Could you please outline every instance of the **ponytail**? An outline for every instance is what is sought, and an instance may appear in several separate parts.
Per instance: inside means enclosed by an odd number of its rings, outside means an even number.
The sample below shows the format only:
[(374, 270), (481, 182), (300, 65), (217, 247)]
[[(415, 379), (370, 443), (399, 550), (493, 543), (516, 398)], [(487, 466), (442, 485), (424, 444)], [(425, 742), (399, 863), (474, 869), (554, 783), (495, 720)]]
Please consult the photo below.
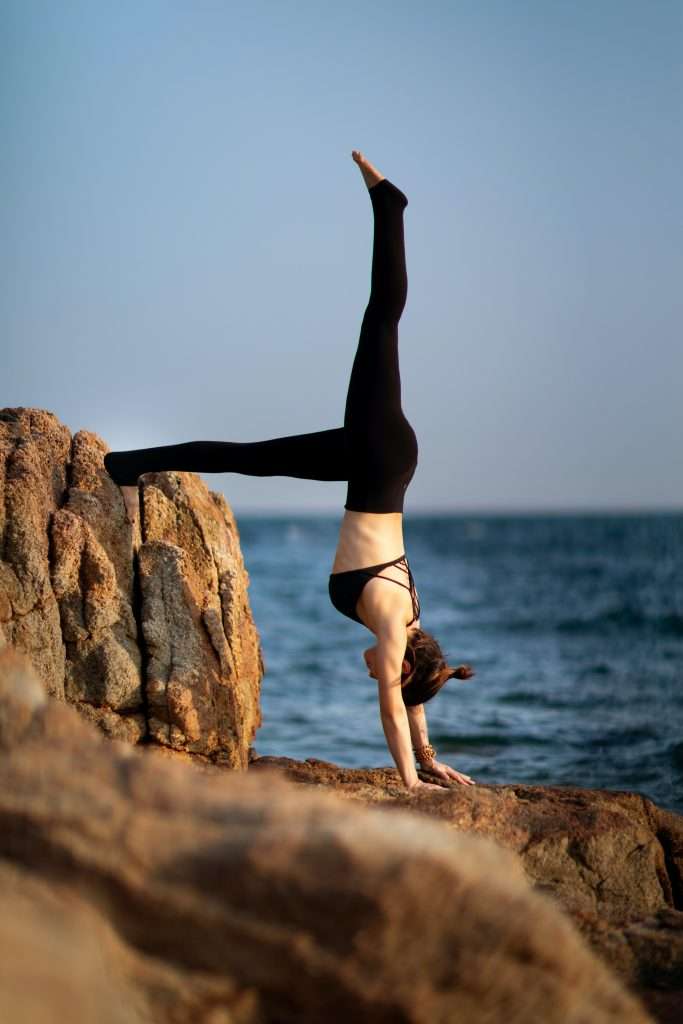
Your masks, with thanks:
[(475, 673), (473, 669), (468, 665), (464, 664), (452, 669), (448, 666), (446, 670), (448, 674), (445, 679), (455, 678), (463, 680), (471, 678)]

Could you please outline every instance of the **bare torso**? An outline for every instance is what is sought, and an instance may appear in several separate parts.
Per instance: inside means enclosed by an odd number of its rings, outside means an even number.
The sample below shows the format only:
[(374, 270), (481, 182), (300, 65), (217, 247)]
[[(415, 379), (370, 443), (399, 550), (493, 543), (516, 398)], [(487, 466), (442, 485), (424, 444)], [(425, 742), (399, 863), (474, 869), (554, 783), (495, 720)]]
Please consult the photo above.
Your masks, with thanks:
[[(332, 569), (333, 573), (344, 572), (376, 565), (399, 558), (405, 552), (402, 527), (403, 513), (370, 513), (345, 510), (340, 529), (336, 553)], [(379, 578), (367, 581), (356, 609), (369, 629), (377, 633), (383, 622), (399, 616), (405, 624), (413, 617), (412, 602), (408, 591)], [(383, 576), (405, 584), (407, 575), (397, 566), (391, 566), (381, 572)]]
[(336, 553), (332, 569), (333, 573), (342, 572), (379, 564), (397, 558), (404, 553), (404, 545), (402, 527), (402, 513), (371, 513), (350, 511), (346, 510), (341, 523)]

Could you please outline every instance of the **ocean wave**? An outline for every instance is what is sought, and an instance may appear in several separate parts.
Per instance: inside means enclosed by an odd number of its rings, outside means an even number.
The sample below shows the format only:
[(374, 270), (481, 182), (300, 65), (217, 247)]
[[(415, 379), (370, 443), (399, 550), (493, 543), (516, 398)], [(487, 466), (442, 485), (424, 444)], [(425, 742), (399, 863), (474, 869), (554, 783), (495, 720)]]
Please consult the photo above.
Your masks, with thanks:
[(497, 703), (508, 705), (526, 707), (533, 709), (546, 709), (551, 710), (574, 709), (576, 705), (576, 698), (564, 699), (547, 695), (541, 692), (512, 690), (497, 697)]
[(683, 615), (673, 613), (658, 615), (649, 615), (639, 610), (625, 606), (583, 617), (576, 616), (554, 619), (545, 616), (491, 620), (479, 621), (473, 620), (463, 621), (462, 627), (484, 631), (504, 631), (508, 633), (531, 633), (551, 630), (563, 633), (594, 633), (605, 630), (624, 629), (649, 631), (662, 635), (679, 637), (683, 635)]
[(668, 749), (668, 754), (672, 765), (678, 769), (683, 770), (683, 742), (678, 742), (671, 745)]
[(641, 611), (628, 606), (624, 606), (585, 619), (576, 617), (561, 620), (554, 625), (558, 632), (579, 632), (594, 631), (606, 628), (614, 627), (651, 630), (660, 634), (683, 636), (683, 616), (676, 614), (668, 614), (656, 616), (649, 616)]
[(528, 746), (551, 746), (555, 741), (546, 737), (517, 733), (496, 734), (486, 733), (464, 734), (441, 733), (432, 731), (432, 742), (453, 750), (460, 748), (476, 749), (484, 747), (499, 747), (503, 748), (523, 745)]
[(585, 737), (581, 739), (580, 744), (584, 749), (594, 750), (604, 748), (622, 748), (627, 749), (635, 747), (637, 744), (653, 740), (657, 742), (660, 738), (660, 731), (653, 726), (641, 725), (620, 728), (613, 731), (591, 737)]

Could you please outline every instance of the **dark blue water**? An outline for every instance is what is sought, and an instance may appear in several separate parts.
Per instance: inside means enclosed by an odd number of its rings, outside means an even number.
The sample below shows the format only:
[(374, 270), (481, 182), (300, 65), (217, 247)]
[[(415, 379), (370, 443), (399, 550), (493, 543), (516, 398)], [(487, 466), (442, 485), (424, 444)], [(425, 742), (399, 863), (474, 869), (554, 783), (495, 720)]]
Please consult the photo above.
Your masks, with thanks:
[[(431, 740), (440, 757), (480, 782), (554, 784), (639, 791), (666, 807), (683, 811), (683, 515), (481, 517), (477, 516), (409, 517), (404, 526), (407, 550), (422, 603), (422, 627), (437, 635), (452, 663), (470, 662), (478, 674), (469, 682), (450, 681), (426, 707)], [(253, 742), (258, 753), (321, 758), (349, 767), (393, 765), (379, 721), (376, 682), (368, 677), (360, 653), (375, 640), (365, 628), (341, 616), (329, 605), (327, 582), (336, 543), (339, 518), (239, 518), (241, 541), (251, 579), (250, 598), (264, 648), (266, 671), (262, 693), (263, 725)]]

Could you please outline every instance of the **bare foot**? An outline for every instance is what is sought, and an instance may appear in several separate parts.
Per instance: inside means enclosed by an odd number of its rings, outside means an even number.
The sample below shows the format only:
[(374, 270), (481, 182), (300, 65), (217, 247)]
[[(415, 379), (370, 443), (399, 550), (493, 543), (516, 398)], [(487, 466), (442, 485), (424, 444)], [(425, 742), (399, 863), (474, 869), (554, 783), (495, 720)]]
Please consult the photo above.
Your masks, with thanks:
[(363, 155), (360, 151), (353, 150), (352, 153), (352, 158), (358, 165), (366, 185), (370, 189), (384, 179), (385, 176), (380, 173)]

